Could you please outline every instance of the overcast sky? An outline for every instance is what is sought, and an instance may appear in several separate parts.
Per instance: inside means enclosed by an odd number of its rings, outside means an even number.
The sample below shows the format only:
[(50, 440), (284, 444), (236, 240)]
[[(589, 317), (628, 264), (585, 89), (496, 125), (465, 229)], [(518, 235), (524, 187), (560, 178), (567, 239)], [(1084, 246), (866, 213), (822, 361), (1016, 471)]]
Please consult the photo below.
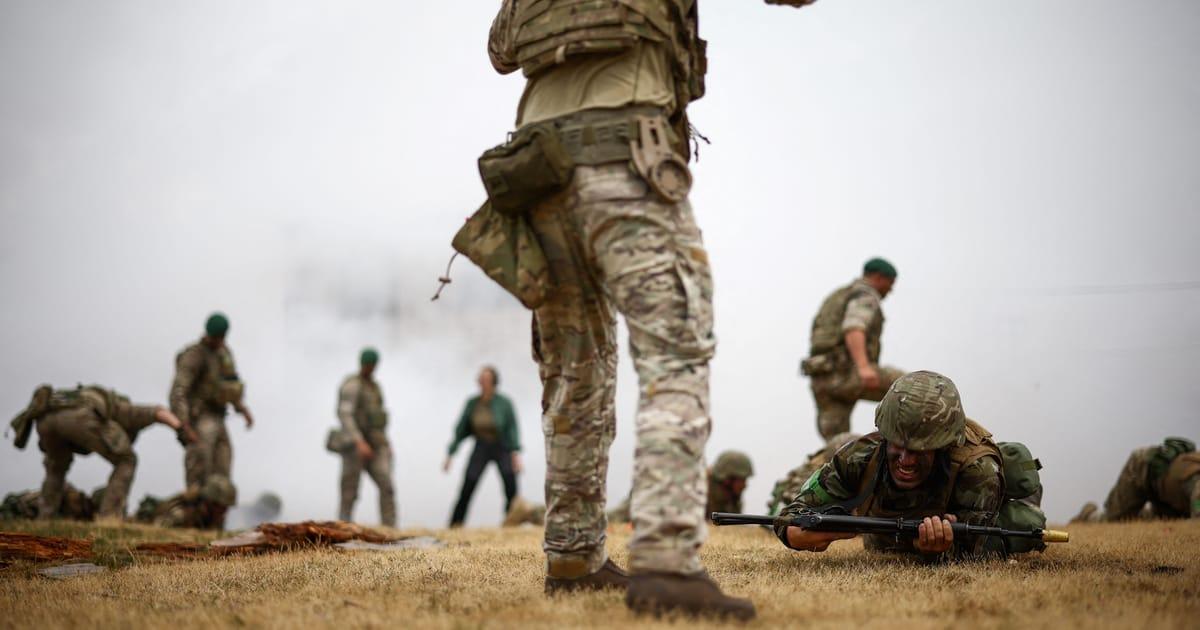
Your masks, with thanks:
[[(446, 444), (481, 364), (497, 364), (518, 412), (527, 455), (520, 493), (541, 502), (544, 473), (539, 384), (529, 349), (529, 314), (463, 259), (441, 301), (429, 302), (455, 230), (483, 198), (474, 159), (510, 130), (523, 79), (493, 74), (484, 47), (496, 2), (353, 2), (121, 0), (55, 2), (0, 0), (0, 348), (0, 407), (17, 414), (37, 384), (104, 383), (147, 403), (165, 403), (176, 353), (199, 336), (207, 313), (220, 308), (233, 320), (229, 338), (259, 424), (249, 431), (231, 416), (235, 482), (244, 502), (269, 489), (282, 495), (286, 519), (334, 517), (339, 460), (322, 449), (340, 380), (355, 369), (360, 346), (379, 347), (403, 526), (441, 526), (448, 519), (467, 457), (461, 451), (449, 476), (439, 471)], [(694, 124), (712, 141), (695, 164), (692, 200), (714, 265), (718, 346), (712, 381), (714, 427), (707, 458), (732, 447), (751, 453), (756, 467), (745, 507), (761, 511), (774, 481), (820, 445), (811, 395), (796, 371), (818, 303), (876, 254), (891, 258), (901, 275), (885, 305), (884, 363), (940, 371), (958, 382), (966, 411), (1004, 440), (1024, 441), (1044, 463), (1045, 507), (1052, 520), (1066, 520), (1084, 500), (1103, 500), (1129, 451), (1175, 433), (1198, 439), (1196, 355), (1200, 348), (1200, 118), (1200, 5), (1193, 0), (827, 1), (799, 10), (751, 1), (705, 0), (700, 19), (709, 47), (708, 95), (690, 109)], [(132, 502), (183, 488), (182, 450), (160, 426), (142, 434)], [(636, 381), (627, 357), (622, 357), (609, 495), (614, 504), (630, 485)], [(36, 445), (18, 452), (7, 439), (0, 447), (0, 492), (36, 487), (43, 476)], [(499, 521), (502, 500), (498, 475), (487, 472), (467, 524), (491, 525)], [(77, 459), (68, 481), (88, 490), (107, 479), (109, 464), (92, 455)], [(376, 494), (366, 478), (357, 516), (377, 521)], [(853, 429), (871, 430), (874, 405), (859, 403)]]

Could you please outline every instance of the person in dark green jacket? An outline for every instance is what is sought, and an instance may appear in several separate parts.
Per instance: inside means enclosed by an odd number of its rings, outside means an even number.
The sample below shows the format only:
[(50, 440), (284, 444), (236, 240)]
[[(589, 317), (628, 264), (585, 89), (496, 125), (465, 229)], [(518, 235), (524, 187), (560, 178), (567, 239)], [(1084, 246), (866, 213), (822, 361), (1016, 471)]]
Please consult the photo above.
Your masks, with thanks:
[(494, 367), (486, 366), (481, 371), (478, 378), (481, 393), (468, 400), (458, 422), (443, 465), (443, 472), (448, 471), (454, 454), (463, 440), (470, 436), (475, 437), (475, 446), (469, 460), (458, 500), (449, 525), (456, 528), (462, 525), (472, 496), (486, 465), (490, 462), (496, 463), (503, 481), (506, 499), (504, 510), (506, 515), (518, 491), (516, 477), (522, 470), (519, 435), (515, 412), (509, 399), (496, 391), (500, 376)]

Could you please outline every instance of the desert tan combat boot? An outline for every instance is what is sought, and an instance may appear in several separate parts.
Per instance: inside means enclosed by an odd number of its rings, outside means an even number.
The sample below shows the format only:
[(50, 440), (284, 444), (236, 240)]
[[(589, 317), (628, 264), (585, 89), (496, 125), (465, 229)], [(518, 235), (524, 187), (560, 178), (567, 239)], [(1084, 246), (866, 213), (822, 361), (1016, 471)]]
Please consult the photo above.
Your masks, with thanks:
[(753, 619), (757, 613), (753, 604), (749, 599), (731, 597), (723, 593), (718, 586), (708, 575), (706, 570), (696, 574), (688, 575), (669, 573), (646, 573), (632, 575), (626, 597), (626, 606), (637, 613), (660, 615), (664, 613), (678, 612), (690, 615), (747, 620)]
[(629, 585), (631, 578), (610, 559), (596, 572), (577, 578), (558, 578), (549, 576), (545, 578), (544, 589), (545, 595), (551, 595), (581, 591), (592, 591), (608, 589), (626, 589)]

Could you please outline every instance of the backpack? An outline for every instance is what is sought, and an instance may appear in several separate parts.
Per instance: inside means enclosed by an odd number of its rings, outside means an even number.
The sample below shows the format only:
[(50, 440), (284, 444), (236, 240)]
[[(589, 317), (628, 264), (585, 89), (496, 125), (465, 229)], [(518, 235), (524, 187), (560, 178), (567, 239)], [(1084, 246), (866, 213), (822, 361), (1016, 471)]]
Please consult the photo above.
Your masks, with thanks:
[[(1042, 495), (1039, 470), (1043, 467), (1040, 460), (1036, 459), (1024, 444), (1016, 442), (1000, 442), (998, 446), (1002, 456), (1002, 469), (1005, 482), (1005, 495), (996, 519), (996, 526), (1008, 529), (1023, 530), (1044, 529), (1047, 520), (1040, 506)], [(983, 543), (986, 550), (999, 553), (1022, 553), (1045, 550), (1045, 544), (1041, 540), (1018, 538), (1006, 539), (992, 536)]]

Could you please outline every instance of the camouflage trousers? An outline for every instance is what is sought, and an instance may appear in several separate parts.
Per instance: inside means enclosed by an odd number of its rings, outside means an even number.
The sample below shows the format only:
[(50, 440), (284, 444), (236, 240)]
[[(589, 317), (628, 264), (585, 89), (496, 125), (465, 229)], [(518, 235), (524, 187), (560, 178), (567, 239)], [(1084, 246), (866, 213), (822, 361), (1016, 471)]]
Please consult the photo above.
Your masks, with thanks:
[(75, 453), (96, 453), (111, 463), (113, 467), (97, 516), (124, 518), (127, 500), (137, 463), (128, 435), (118, 424), (100, 418), (92, 409), (83, 407), (59, 411), (47, 415), (37, 422), (40, 449), (44, 454), (45, 477), (41, 490), (39, 505), (39, 518), (50, 518), (59, 512), (63, 497), (66, 474), (72, 463)]
[(875, 365), (879, 375), (880, 384), (878, 388), (864, 389), (858, 376), (857, 370), (853, 368), (812, 377), (811, 387), (817, 410), (817, 427), (822, 439), (829, 440), (838, 434), (850, 431), (850, 420), (853, 409), (858, 400), (880, 401), (895, 380), (904, 375), (904, 371), (892, 367)]
[(219, 474), (231, 479), (231, 445), (223, 416), (204, 410), (191, 424), (199, 439), (185, 448), (185, 480), (187, 488), (200, 489), (210, 475)]
[(569, 187), (532, 210), (530, 221), (547, 257), (555, 288), (533, 317), (533, 351), (543, 385), (543, 429), (547, 453), (545, 547), (548, 576), (571, 578), (597, 571), (605, 561), (607, 453), (615, 434), (615, 399), (617, 312), (624, 316), (639, 387), (631, 513), (635, 528), (630, 544), (630, 566), (633, 571), (697, 572), (702, 569), (698, 551), (706, 536), (704, 447), (710, 432), (708, 364), (716, 346), (712, 328), (712, 285), (707, 256), (689, 203), (663, 203), (626, 162), (577, 167)]
[(342, 454), (342, 471), (340, 481), (340, 495), (339, 520), (351, 521), (354, 505), (357, 499), (362, 472), (365, 470), (377, 487), (379, 494), (381, 522), (384, 526), (394, 527), (396, 523), (396, 513), (395, 496), (392, 474), (392, 451), (385, 432), (378, 430), (364, 432), (364, 437), (374, 452), (374, 457), (364, 462), (353, 447)]

